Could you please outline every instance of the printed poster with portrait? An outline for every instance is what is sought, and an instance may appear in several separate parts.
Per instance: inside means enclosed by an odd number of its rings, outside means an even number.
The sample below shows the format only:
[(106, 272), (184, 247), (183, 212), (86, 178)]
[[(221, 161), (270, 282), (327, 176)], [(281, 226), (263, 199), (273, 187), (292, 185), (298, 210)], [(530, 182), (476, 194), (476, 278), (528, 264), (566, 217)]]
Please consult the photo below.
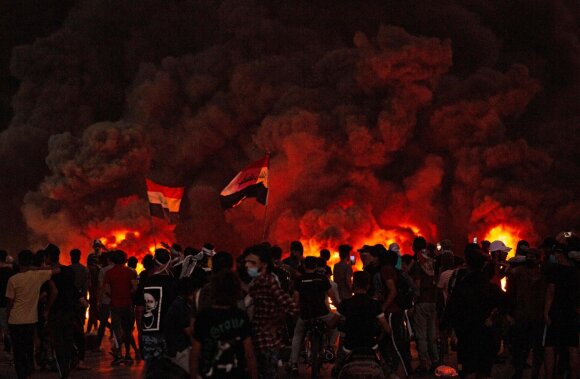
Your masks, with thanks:
[(160, 286), (155, 286), (151, 287), (145, 287), (144, 292), (145, 312), (143, 316), (143, 331), (146, 332), (160, 331), (161, 325), (160, 326), (161, 313), (163, 297), (163, 288)]

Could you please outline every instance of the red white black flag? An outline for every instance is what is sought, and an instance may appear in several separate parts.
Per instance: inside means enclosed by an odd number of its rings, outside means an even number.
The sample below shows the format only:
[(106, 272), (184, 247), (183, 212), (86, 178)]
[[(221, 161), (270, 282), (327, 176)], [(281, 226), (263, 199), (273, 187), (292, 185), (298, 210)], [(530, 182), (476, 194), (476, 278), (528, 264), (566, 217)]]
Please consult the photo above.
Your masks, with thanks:
[(180, 205), (184, 191), (184, 187), (169, 187), (158, 184), (146, 178), (147, 192), (151, 215), (155, 217), (166, 219), (170, 224), (174, 224), (178, 222)]
[(234, 207), (239, 204), (245, 199), (249, 197), (254, 197), (260, 203), (266, 205), (267, 201), (269, 185), (269, 154), (241, 170), (227, 186), (222, 191), (220, 195), (221, 206), (225, 209)]

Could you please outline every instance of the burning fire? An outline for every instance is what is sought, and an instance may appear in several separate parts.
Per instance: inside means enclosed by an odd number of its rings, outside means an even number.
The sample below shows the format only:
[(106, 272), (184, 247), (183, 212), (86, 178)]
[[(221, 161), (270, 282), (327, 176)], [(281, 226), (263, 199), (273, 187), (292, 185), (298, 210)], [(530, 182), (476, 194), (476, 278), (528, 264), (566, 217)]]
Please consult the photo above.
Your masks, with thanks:
[[(355, 238), (348, 241), (339, 241), (333, 240), (319, 241), (315, 238), (301, 240), (304, 247), (304, 256), (319, 256), (320, 250), (327, 249), (331, 251), (331, 257), (328, 263), (331, 267), (340, 261), (338, 250), (339, 245), (344, 244), (351, 244), (353, 251), (350, 255), (358, 256), (357, 250), (365, 245), (372, 246), (376, 244), (382, 244), (387, 248), (391, 243), (395, 243), (399, 244), (402, 254), (412, 254), (411, 248), (413, 239), (417, 236), (422, 235), (421, 231), (417, 226), (410, 224), (405, 224), (396, 228), (388, 229), (376, 228), (370, 236)], [(362, 270), (362, 261), (358, 257), (354, 267), (358, 270)]]
[[(505, 224), (499, 224), (488, 231), (485, 235), (485, 240), (492, 242), (496, 240), (502, 241), (508, 248), (509, 246), (512, 250), (508, 253), (507, 260), (515, 255), (515, 249), (519, 240), (523, 239), (521, 229), (511, 225)], [(504, 277), (501, 281), (501, 288), (505, 293), (507, 286), (507, 279)]]
[[(137, 230), (123, 229), (119, 229), (108, 232), (93, 231), (94, 234), (100, 233), (102, 235), (96, 238), (109, 250), (119, 249), (126, 252), (128, 256), (135, 256), (138, 260), (136, 271), (139, 273), (145, 269), (141, 263), (142, 258), (147, 254), (153, 254), (156, 248), (155, 239), (151, 236)], [(104, 233), (105, 237), (102, 236)]]

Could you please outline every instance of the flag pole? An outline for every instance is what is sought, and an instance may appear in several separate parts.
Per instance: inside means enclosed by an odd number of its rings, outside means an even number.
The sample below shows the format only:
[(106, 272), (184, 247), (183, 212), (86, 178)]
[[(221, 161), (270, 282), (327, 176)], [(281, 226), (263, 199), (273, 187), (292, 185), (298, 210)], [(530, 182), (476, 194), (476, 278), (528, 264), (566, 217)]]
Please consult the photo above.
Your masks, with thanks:
[(268, 162), (267, 169), (267, 191), (265, 207), (264, 212), (264, 225), (263, 229), (262, 242), (266, 241), (267, 228), (268, 226), (267, 222), (268, 208), (270, 193), (270, 172), (271, 174), (270, 165), (270, 153), (269, 151), (266, 153)]
[(146, 179), (146, 196), (148, 200), (149, 208), (149, 216), (151, 228), (152, 238), (154, 242), (154, 249), (157, 250), (157, 244), (155, 234), (155, 226), (153, 220), (153, 218), (151, 212), (151, 207), (149, 201), (148, 194), (147, 177)]

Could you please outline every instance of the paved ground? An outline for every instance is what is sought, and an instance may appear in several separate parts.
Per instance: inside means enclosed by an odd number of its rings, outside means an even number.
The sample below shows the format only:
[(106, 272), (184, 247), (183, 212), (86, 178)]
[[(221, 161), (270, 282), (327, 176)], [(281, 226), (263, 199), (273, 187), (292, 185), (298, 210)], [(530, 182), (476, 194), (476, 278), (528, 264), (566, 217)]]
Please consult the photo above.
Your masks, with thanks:
[[(71, 374), (71, 379), (132, 378), (144, 378), (144, 367), (142, 362), (137, 362), (131, 367), (122, 366), (110, 367), (111, 356), (104, 352), (87, 352), (85, 364), (91, 369), (85, 370), (74, 370)], [(513, 373), (510, 363), (494, 365), (493, 379), (509, 379)], [(9, 361), (2, 357), (0, 360), (0, 379), (9, 379), (16, 378), (14, 368)], [(57, 378), (57, 373), (46, 371), (36, 371), (33, 375), (33, 379), (52, 379)], [(330, 378), (331, 365), (326, 365), (321, 376), (325, 379)], [(309, 371), (306, 366), (300, 366), (301, 378), (309, 378)], [(452, 355), (447, 358), (446, 363), (453, 366), (455, 365), (455, 356)], [(413, 348), (413, 365), (417, 366), (416, 353)], [(281, 370), (281, 377), (285, 379), (289, 377)], [(527, 369), (525, 379), (529, 378), (529, 371)], [(412, 375), (410, 379), (420, 378)], [(109, 348), (107, 340), (105, 347)], [(435, 378), (433, 377), (420, 377), (423, 378)]]

